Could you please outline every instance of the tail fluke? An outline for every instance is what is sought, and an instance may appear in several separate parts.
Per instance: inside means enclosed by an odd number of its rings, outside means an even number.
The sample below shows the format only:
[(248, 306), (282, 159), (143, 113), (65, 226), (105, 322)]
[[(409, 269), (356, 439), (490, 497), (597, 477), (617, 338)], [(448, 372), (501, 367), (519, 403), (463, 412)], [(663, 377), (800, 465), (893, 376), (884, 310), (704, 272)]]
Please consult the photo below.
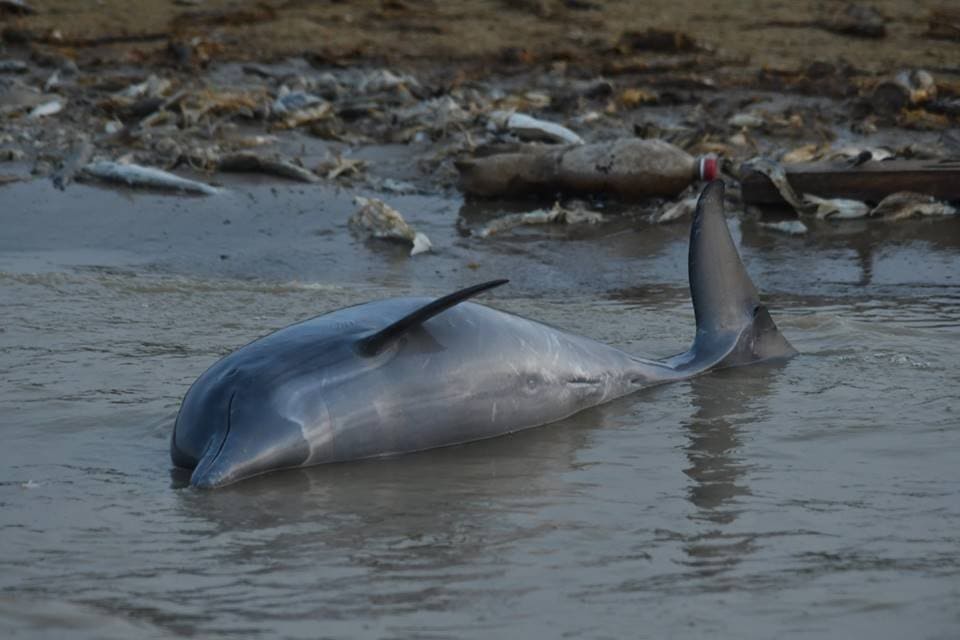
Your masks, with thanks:
[(723, 183), (715, 180), (705, 188), (698, 202), (691, 229), (689, 252), (689, 280), (697, 327), (696, 337), (690, 350), (671, 359), (668, 364), (688, 375), (714, 368), (738, 366), (757, 362), (790, 358), (797, 353), (777, 328), (748, 275), (727, 227), (723, 211)]

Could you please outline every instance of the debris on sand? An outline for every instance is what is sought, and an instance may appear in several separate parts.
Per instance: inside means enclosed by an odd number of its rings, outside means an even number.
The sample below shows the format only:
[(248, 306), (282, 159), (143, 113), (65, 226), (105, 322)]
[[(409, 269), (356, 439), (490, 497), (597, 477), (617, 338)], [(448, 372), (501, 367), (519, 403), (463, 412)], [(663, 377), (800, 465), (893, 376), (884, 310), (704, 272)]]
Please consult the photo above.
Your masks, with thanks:
[(255, 172), (278, 176), (309, 183), (319, 182), (319, 176), (292, 161), (275, 156), (265, 156), (249, 151), (243, 151), (222, 156), (217, 163), (217, 169), (226, 172)]
[[(814, 208), (800, 197), (788, 180), (784, 168), (779, 164), (767, 158), (759, 157), (746, 162), (741, 170), (741, 175), (748, 175), (752, 173), (759, 174), (766, 177), (772, 184), (783, 200), (799, 212), (804, 213), (812, 212)], [(744, 196), (745, 202), (750, 200)]]
[(7, 13), (17, 15), (27, 15), (36, 13), (35, 9), (23, 0), (0, 0), (0, 14)]
[(546, 146), (529, 145), (515, 152), (459, 160), (455, 164), (460, 173), (460, 187), (466, 194), (484, 197), (558, 192), (601, 194), (612, 194), (627, 200), (642, 199), (651, 196), (675, 196), (697, 179), (710, 180), (716, 176), (716, 158), (696, 158), (665, 141), (656, 139), (621, 138), (612, 142), (584, 145)]
[(273, 115), (283, 117), (300, 110), (327, 103), (323, 98), (308, 93), (304, 91), (291, 91), (287, 86), (281, 86), (278, 96), (273, 103), (271, 110)]
[(801, 220), (795, 219), (790, 220), (770, 221), (761, 221), (757, 223), (760, 227), (789, 235), (803, 235), (808, 233), (808, 228)]
[(315, 169), (316, 173), (323, 175), (326, 179), (331, 180), (360, 174), (366, 169), (367, 163), (363, 160), (352, 158), (346, 158), (338, 154), (330, 159), (322, 161)]
[(659, 224), (670, 223), (691, 216), (695, 210), (699, 198), (698, 195), (691, 195), (672, 202), (667, 202), (652, 218), (652, 222)]
[(170, 106), (168, 100), (173, 88), (173, 83), (168, 79), (151, 74), (146, 80), (131, 84), (126, 87), (111, 94), (98, 102), (98, 106), (109, 113), (125, 119), (139, 119), (144, 118), (157, 111), (161, 111)]
[(318, 96), (301, 91), (292, 91), (283, 85), (278, 96), (271, 106), (271, 115), (279, 121), (277, 127), (291, 129), (303, 125), (326, 119), (332, 116), (334, 112), (331, 103)]
[(0, 162), (10, 162), (22, 160), (25, 156), (25, 154), (22, 150), (13, 148), (0, 148)]
[(800, 146), (785, 153), (781, 156), (780, 161), (783, 164), (793, 164), (813, 161), (822, 157), (824, 150), (821, 145), (815, 143), (811, 143)]
[(18, 60), (5, 60), (0, 60), (0, 73), (6, 73), (23, 74), (28, 73), (30, 69), (28, 65), (22, 61)]
[(854, 167), (869, 161), (882, 161), (894, 158), (896, 154), (890, 150), (882, 147), (845, 146), (840, 148), (831, 150), (826, 153), (824, 157), (828, 160), (848, 160)]
[(832, 218), (837, 219), (857, 219), (867, 217), (871, 208), (865, 203), (857, 200), (838, 198), (830, 199), (822, 198), (809, 194), (804, 194), (804, 202), (812, 205), (813, 211), (817, 218), (822, 219)]
[(419, 83), (414, 77), (407, 74), (397, 74), (387, 69), (377, 69), (369, 72), (363, 75), (356, 83), (356, 88), (360, 93), (369, 94), (393, 91), (406, 91), (410, 87), (418, 87)]
[(0, 83), (0, 117), (11, 117), (24, 111), (59, 100), (58, 96), (54, 94), (42, 93), (33, 88), (18, 81)]
[(96, 161), (85, 166), (83, 170), (84, 174), (106, 181), (124, 184), (135, 187), (145, 187), (205, 195), (213, 195), (219, 193), (218, 189), (204, 183), (183, 178), (171, 173), (156, 168), (110, 161)]
[(916, 109), (907, 109), (902, 112), (897, 119), (897, 125), (903, 128), (925, 131), (947, 130), (952, 128), (953, 124), (949, 116), (941, 113), (933, 113), (925, 109), (920, 108)]
[(726, 120), (730, 126), (741, 128), (759, 128), (763, 127), (767, 124), (767, 120), (760, 113), (752, 112), (744, 112), (735, 114)]
[(425, 234), (413, 230), (403, 218), (400, 213), (379, 199), (356, 196), (353, 201), (359, 208), (349, 219), (348, 224), (351, 228), (357, 231), (368, 233), (375, 238), (407, 242), (412, 243), (411, 256), (428, 251), (432, 248), (432, 244)]
[(898, 192), (889, 195), (881, 201), (877, 205), (870, 213), (870, 217), (879, 217), (889, 221), (894, 221), (917, 217), (940, 216), (952, 216), (958, 213), (955, 207), (937, 200), (931, 196), (913, 192)]
[(616, 100), (617, 104), (626, 109), (633, 109), (645, 105), (655, 104), (661, 100), (661, 96), (656, 92), (635, 87), (631, 87), (623, 90), (617, 95)]
[(415, 185), (409, 182), (392, 178), (382, 178), (368, 176), (367, 183), (373, 188), (391, 193), (403, 195), (416, 193), (421, 190)]
[(869, 5), (857, 3), (850, 3), (832, 8), (819, 22), (820, 26), (830, 32), (867, 38), (883, 38), (886, 34), (886, 21), (883, 15), (875, 8)]
[(921, 105), (937, 98), (937, 85), (932, 75), (927, 71), (919, 70), (903, 71), (890, 78), (881, 81), (875, 85), (869, 99), (870, 104), (875, 113), (882, 115), (895, 115), (908, 107)]
[(235, 118), (256, 119), (267, 109), (265, 91), (261, 90), (235, 91), (206, 88), (201, 90), (176, 93), (165, 101), (164, 108), (177, 104), (181, 113), (181, 128), (191, 127), (209, 120), (213, 116), (230, 119)]
[(539, 141), (551, 143), (583, 144), (583, 139), (568, 128), (521, 113), (505, 111), (495, 111), (489, 114), (489, 122), (495, 129), (507, 131), (526, 141)]
[(73, 180), (77, 173), (81, 171), (87, 164), (93, 151), (93, 146), (88, 138), (82, 137), (72, 150), (69, 156), (65, 159), (61, 168), (54, 173), (51, 177), (54, 186), (61, 191), (65, 189)]
[(114, 99), (126, 99), (131, 100), (145, 98), (157, 98), (167, 95), (171, 92), (173, 85), (169, 79), (160, 77), (156, 75), (152, 74), (143, 82), (131, 84), (124, 89), (117, 92), (111, 97)]
[(414, 106), (396, 111), (394, 115), (396, 120), (397, 128), (391, 136), (395, 142), (408, 142), (418, 137), (424, 133), (429, 133), (433, 137), (445, 138), (452, 130), (461, 130), (472, 118), (471, 113), (465, 109), (451, 96), (432, 98), (418, 103)]
[(562, 207), (558, 201), (549, 209), (541, 209), (524, 213), (506, 215), (493, 220), (475, 234), (479, 237), (484, 238), (519, 226), (528, 225), (551, 224), (595, 224), (603, 222), (604, 218), (602, 214), (585, 208), (582, 204), (578, 203), (569, 208)]

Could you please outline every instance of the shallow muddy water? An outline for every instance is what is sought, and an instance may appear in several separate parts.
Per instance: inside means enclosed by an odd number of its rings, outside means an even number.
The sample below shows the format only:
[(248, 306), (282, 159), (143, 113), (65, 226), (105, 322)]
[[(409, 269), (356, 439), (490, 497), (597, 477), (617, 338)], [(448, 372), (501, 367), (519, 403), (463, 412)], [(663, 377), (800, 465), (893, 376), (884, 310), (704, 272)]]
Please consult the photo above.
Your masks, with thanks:
[(0, 214), (0, 376), (0, 631), (16, 637), (246, 637), (329, 638), (652, 637), (796, 637), (953, 638), (960, 634), (960, 431), (956, 390), (960, 379), (960, 233), (956, 222), (823, 226), (801, 240), (762, 232), (745, 223), (735, 226), (747, 263), (783, 331), (803, 354), (786, 364), (724, 371), (642, 392), (553, 425), (485, 442), (392, 459), (276, 473), (213, 492), (193, 491), (170, 465), (167, 445), (177, 406), (188, 385), (216, 358), (270, 330), (333, 308), (386, 295), (447, 291), (488, 277), (509, 276), (515, 281), (484, 301), (645, 354), (664, 357), (687, 347), (694, 325), (685, 287), (686, 226), (658, 228), (620, 222), (583, 232), (542, 228), (484, 241), (457, 235), (454, 219), (482, 215), (453, 200), (414, 197), (391, 199), (433, 238), (438, 253), (407, 259), (404, 249), (351, 239), (344, 224), (350, 205), (346, 195), (299, 191), (252, 188), (220, 201), (119, 194), (86, 187), (72, 187), (66, 196), (35, 183), (6, 188)]

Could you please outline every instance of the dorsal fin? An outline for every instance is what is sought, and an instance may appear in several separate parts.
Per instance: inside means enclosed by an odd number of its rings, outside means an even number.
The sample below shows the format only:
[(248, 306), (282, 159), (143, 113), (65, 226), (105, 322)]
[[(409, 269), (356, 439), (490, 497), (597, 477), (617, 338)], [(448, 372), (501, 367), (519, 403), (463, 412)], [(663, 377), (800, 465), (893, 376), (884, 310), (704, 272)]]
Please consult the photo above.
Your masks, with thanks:
[(490, 289), (506, 284), (510, 280), (504, 279), (499, 279), (475, 285), (455, 292), (437, 299), (421, 307), (377, 332), (358, 341), (357, 346), (359, 352), (366, 356), (372, 356), (378, 354), (390, 343), (398, 338), (411, 329), (442, 312), (470, 298)]

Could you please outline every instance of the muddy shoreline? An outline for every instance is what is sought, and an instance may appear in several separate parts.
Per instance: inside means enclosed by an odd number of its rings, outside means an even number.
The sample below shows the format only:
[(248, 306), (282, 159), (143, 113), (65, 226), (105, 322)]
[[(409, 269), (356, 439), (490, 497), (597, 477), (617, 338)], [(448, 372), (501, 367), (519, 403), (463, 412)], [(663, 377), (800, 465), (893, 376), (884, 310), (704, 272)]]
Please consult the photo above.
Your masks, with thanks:
[[(884, 30), (879, 38), (829, 27), (845, 17), (814, 3), (759, 14), (737, 3), (717, 8), (712, 19), (674, 3), (640, 17), (630, 3), (404, 3), (204, 3), (196, 8), (171, 2), (139, 2), (136, 13), (108, 2), (91, 11), (68, 3), (37, 3), (32, 15), (3, 14), (2, 58), (8, 69), (0, 75), (0, 170), (6, 182), (55, 175), (87, 143), (91, 158), (140, 163), (219, 183), (238, 154), (280, 160), (305, 170), (303, 179), (349, 188), (365, 187), (388, 193), (453, 194), (457, 184), (456, 162), (518, 141), (493, 125), (493, 112), (524, 112), (571, 128), (590, 143), (635, 136), (665, 139), (694, 155), (721, 154), (727, 177), (735, 178), (741, 162), (760, 155), (787, 160), (848, 157), (865, 148), (881, 148), (898, 158), (947, 159), (960, 149), (956, 133), (960, 119), (960, 43), (934, 31), (939, 4), (912, 5), (908, 13), (896, 2), (876, 3), (865, 20), (878, 19)], [(874, 97), (875, 88), (898, 70), (924, 70), (936, 89), (928, 103), (888, 112)], [(654, 201), (636, 207), (647, 214), (660, 204)], [(318, 41), (327, 55), (309, 50)], [(494, 27), (509, 19), (510, 31)]]

